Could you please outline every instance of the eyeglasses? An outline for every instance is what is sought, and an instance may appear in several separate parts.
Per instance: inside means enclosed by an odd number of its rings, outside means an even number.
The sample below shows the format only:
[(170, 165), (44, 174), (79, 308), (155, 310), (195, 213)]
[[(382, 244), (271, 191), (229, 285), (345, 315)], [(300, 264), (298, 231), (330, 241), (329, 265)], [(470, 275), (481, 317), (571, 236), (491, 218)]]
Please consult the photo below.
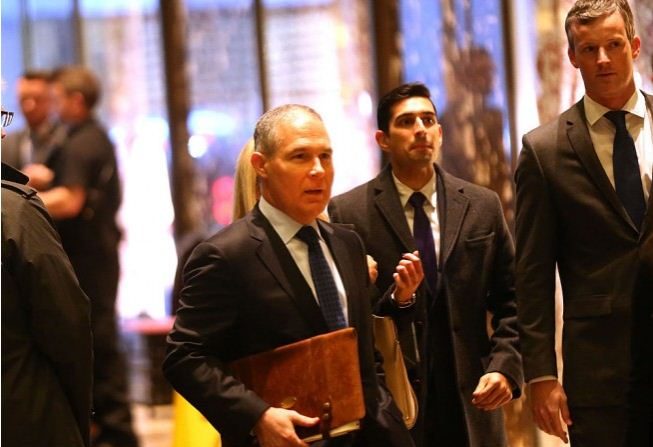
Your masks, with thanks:
[(14, 116), (14, 112), (10, 112), (3, 110), (1, 112), (1, 117), (2, 127), (6, 127), (10, 125), (12, 121)]

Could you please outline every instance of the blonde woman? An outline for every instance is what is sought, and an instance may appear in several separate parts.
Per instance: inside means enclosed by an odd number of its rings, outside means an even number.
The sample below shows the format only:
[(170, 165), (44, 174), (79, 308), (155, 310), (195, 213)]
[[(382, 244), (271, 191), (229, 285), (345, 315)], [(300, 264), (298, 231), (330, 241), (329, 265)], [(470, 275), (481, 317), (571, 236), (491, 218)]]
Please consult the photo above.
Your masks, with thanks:
[[(217, 447), (221, 446), (220, 436), (213, 426), (189, 403), (175, 391), (174, 400), (175, 424), (174, 429), (174, 447), (184, 447), (188, 446), (199, 447)], [(250, 158), (254, 148), (253, 140), (251, 137), (241, 150), (236, 163), (234, 179), (234, 196), (232, 220), (236, 220), (244, 216), (250, 209), (254, 207), (258, 198), (258, 189), (256, 175), (250, 163)], [(186, 257), (192, 252), (192, 247), (186, 252)], [(181, 278), (176, 278), (176, 281), (181, 281)], [(182, 259), (179, 266), (183, 266)]]

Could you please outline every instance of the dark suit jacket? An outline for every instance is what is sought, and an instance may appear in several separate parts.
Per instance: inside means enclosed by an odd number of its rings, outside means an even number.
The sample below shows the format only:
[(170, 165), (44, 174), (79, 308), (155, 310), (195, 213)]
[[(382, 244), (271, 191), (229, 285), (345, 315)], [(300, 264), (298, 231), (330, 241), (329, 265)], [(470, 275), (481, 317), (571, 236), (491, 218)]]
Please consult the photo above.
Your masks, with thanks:
[(80, 287), (47, 211), (32, 189), (4, 179), (9, 170), (3, 163), (2, 171), (2, 337), (2, 445), (31, 447), (52, 446), (84, 447), (90, 445), (89, 430), (91, 417), (92, 353), (89, 301)]
[[(570, 407), (580, 407), (623, 405), (627, 399), (631, 361), (631, 332), (634, 318), (640, 319), (640, 328), (651, 334), (650, 302), (653, 295), (653, 267), (651, 250), (653, 233), (652, 193), (649, 197), (648, 211), (641, 233), (637, 231), (623, 207), (594, 150), (586, 121), (583, 102), (580, 101), (553, 121), (530, 132), (523, 137), (523, 145), (516, 174), (517, 192), (516, 234), (517, 238), (517, 289), (525, 373), (528, 380), (540, 376), (557, 374), (554, 341), (555, 326), (554, 315), (555, 269), (557, 264), (562, 286), (564, 327), (563, 344), (564, 374), (563, 381)], [(648, 302), (648, 314), (644, 316), (633, 314), (633, 301)], [(649, 362), (651, 357), (651, 338), (641, 346), (648, 350)], [(651, 97), (647, 95), (648, 109), (651, 114)]]
[[(198, 246), (191, 255), (185, 267), (181, 303), (174, 327), (168, 338), (169, 352), (164, 364), (165, 375), (175, 388), (211, 422), (221, 434), (225, 446), (242, 446), (250, 444), (250, 432), (268, 405), (234, 378), (225, 364), (236, 359), (327, 332), (326, 324), (310, 288), (277, 233), (257, 208)], [(365, 257), (360, 240), (352, 230), (320, 222), (321, 233), (330, 248), (346, 289), (350, 324), (356, 329), (359, 337), (360, 365), (367, 413), (358, 445), (403, 446), (412, 444), (397, 407), (389, 400), (387, 391), (380, 386), (377, 378), (371, 327), (371, 310), (367, 297), (368, 275)]]
[[(440, 275), (439, 288), (434, 293), (438, 299), (446, 300), (449, 315), (457, 384), (471, 446), (495, 446), (505, 444), (501, 411), (483, 412), (473, 407), (471, 395), (483, 373), (494, 371), (501, 372), (515, 383), (514, 397), (519, 396), (522, 377), (516, 323), (516, 314), (513, 284), (513, 243), (506, 226), (498, 196), (489, 190), (469, 183), (448, 174), (436, 166), (438, 178), (438, 205), (440, 216), (441, 245), (438, 250)], [(417, 386), (422, 412), (428, 387), (426, 380), (427, 339), (429, 331), (428, 305), (432, 293), (425, 282), (418, 289), (416, 305), (407, 309), (398, 309), (390, 300), (387, 291), (393, 284), (392, 274), (403, 252), (413, 252), (416, 248), (388, 166), (373, 180), (333, 199), (329, 207), (331, 221), (352, 224), (363, 239), (368, 253), (378, 262), (377, 290), (374, 296), (376, 313), (393, 315), (397, 324), (402, 349), (412, 377), (422, 385)], [(493, 314), (494, 335), (488, 338), (486, 329), (486, 310)]]

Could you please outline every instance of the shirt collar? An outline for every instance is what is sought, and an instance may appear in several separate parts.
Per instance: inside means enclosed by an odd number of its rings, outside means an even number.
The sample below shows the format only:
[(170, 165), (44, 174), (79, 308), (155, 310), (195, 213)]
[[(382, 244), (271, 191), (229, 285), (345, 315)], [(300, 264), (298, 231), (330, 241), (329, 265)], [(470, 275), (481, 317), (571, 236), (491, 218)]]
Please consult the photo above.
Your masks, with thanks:
[[(299, 223), (283, 212), (267, 202), (262, 195), (259, 200), (259, 209), (261, 212), (268, 220), (272, 226), (286, 245), (294, 238), (299, 230), (303, 225)], [(320, 238), (321, 238), (320, 232), (315, 219), (310, 225), (315, 229)]]
[[(426, 201), (433, 207), (436, 208), (436, 179), (437, 173), (434, 169), (434, 173), (432, 179), (425, 184), (419, 191), (426, 197)], [(392, 177), (398, 192), (401, 205), (405, 208), (411, 195), (416, 191), (403, 183), (392, 172)]]
[[(584, 95), (583, 100), (587, 121), (591, 127), (607, 112), (611, 110), (595, 101), (587, 95)], [(636, 90), (627, 102), (621, 109), (630, 113), (644, 120), (646, 113), (646, 104), (644, 96), (640, 90), (636, 89)]]

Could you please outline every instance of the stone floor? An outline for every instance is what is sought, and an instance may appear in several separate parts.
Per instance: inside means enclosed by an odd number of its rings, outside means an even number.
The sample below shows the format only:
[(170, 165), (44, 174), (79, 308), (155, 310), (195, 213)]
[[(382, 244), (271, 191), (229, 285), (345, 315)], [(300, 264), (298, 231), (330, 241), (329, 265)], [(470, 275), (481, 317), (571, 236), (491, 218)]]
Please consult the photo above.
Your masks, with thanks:
[(173, 409), (172, 405), (166, 405), (150, 406), (139, 404), (134, 404), (132, 408), (134, 420), (134, 427), (139, 437), (140, 443), (140, 447), (172, 447), (173, 433)]

